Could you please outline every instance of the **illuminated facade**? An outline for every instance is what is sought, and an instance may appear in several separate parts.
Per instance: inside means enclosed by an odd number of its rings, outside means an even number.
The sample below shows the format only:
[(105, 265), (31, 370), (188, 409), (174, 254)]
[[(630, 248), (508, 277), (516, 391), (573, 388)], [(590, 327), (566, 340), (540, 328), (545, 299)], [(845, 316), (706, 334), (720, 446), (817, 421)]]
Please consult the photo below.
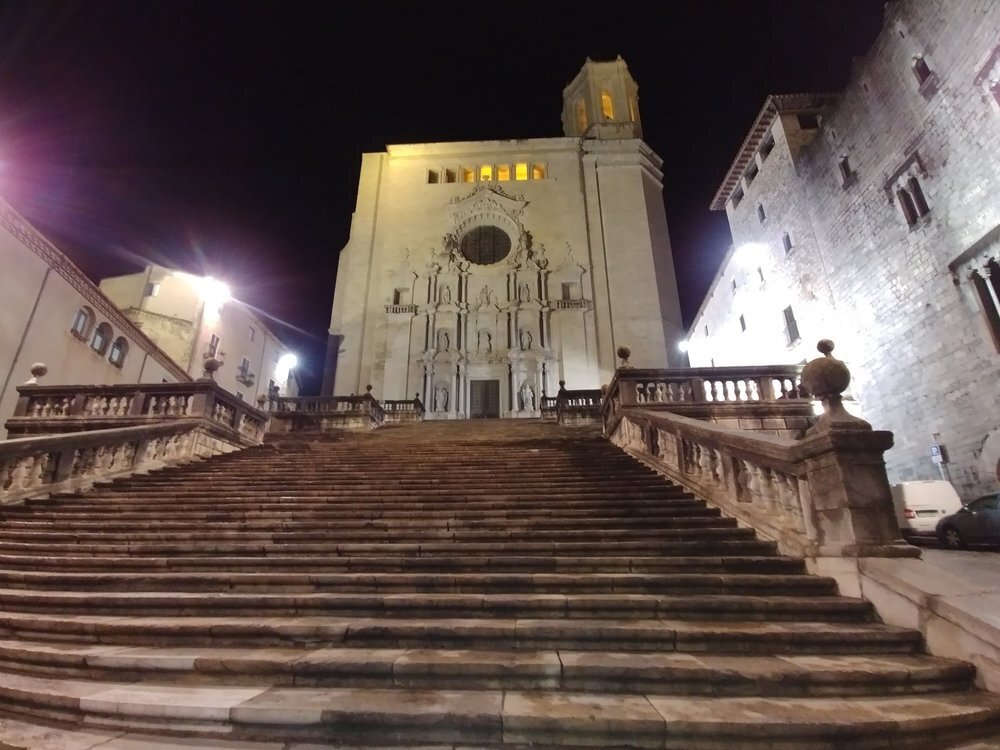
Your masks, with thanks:
[(364, 154), (350, 238), (340, 257), (332, 314), (325, 394), (363, 393), (369, 383), (378, 399), (407, 399), (419, 394), (432, 418), (537, 416), (541, 397), (555, 394), (562, 379), (569, 388), (595, 388), (608, 380), (616, 365), (616, 347), (630, 345), (635, 366), (666, 367), (683, 334), (663, 201), (661, 161), (643, 141), (635, 83), (622, 59), (610, 62), (588, 62), (563, 92), (564, 137), (525, 140), (393, 145), (386, 152)]
[(7, 437), (3, 425), (13, 414), (18, 398), (17, 387), (32, 378), (32, 365), (43, 363), (49, 371), (38, 381), (45, 385), (183, 382), (188, 379), (185, 370), (147, 336), (73, 264), (71, 260), (4, 202), (0, 199), (0, 258), (4, 262), (0, 277), (0, 419), (0, 439)]
[(228, 287), (219, 280), (196, 276), (151, 264), (140, 273), (102, 279), (100, 288), (126, 315), (193, 378), (204, 376), (204, 360), (212, 356), (224, 362), (213, 377), (224, 389), (253, 404), (259, 396), (277, 391), (282, 396), (297, 396), (298, 388), (290, 370), (295, 357), (290, 350), (265, 324), (261, 318), (237, 300), (232, 299)]
[[(688, 333), (689, 358), (693, 366), (803, 361), (814, 356), (817, 339), (832, 338), (854, 374), (853, 389), (865, 417), (877, 427), (894, 431), (896, 445), (886, 456), (892, 481), (948, 476), (965, 497), (995, 488), (1000, 477), (1000, 202), (1000, 166), (994, 155), (1000, 150), (1000, 6), (975, 0), (900, 1), (887, 4), (885, 26), (866, 58), (857, 63), (848, 86), (840, 96), (798, 95), (768, 97), (711, 206), (727, 212), (734, 243)], [(941, 468), (931, 460), (930, 444), (943, 443), (950, 461)]]

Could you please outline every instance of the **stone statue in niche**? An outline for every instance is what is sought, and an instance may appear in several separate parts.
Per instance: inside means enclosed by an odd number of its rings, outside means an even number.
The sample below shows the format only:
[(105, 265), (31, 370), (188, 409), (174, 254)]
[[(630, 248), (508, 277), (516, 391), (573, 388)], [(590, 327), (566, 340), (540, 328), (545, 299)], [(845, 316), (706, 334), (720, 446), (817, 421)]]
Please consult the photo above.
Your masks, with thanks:
[(480, 291), (477, 300), (477, 309), (482, 309), (489, 306), (491, 301), (491, 294), (488, 286), (484, 286)]
[(535, 411), (534, 400), (534, 391), (526, 379), (525, 381), (523, 381), (519, 390), (520, 402), (521, 409), (524, 411)]
[(533, 339), (532, 332), (528, 329), (521, 329), (519, 336), (520, 349), (525, 350), (530, 350), (532, 345)]
[(449, 351), (450, 347), (450, 335), (446, 330), (440, 329), (437, 334), (437, 350), (444, 352)]
[(450, 285), (445, 284), (442, 288), (440, 294), (440, 299), (441, 303), (446, 304), (450, 304), (452, 300), (452, 295)]
[(477, 337), (477, 351), (487, 353), (492, 352), (492, 334), (486, 330), (479, 330)]
[(435, 387), (434, 396), (434, 410), (440, 412), (447, 411), (449, 395), (448, 389), (444, 384), (439, 384)]
[(519, 287), (518, 292), (518, 301), (524, 302), (529, 301), (531, 297), (529, 284), (527, 282), (523, 282)]

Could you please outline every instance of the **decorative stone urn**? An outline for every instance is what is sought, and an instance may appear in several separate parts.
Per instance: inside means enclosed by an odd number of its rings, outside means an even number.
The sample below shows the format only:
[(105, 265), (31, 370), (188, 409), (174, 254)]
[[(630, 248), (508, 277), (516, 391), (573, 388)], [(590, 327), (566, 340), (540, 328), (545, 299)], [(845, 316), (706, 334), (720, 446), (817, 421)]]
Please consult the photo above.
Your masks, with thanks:
[(223, 361), (215, 356), (210, 356), (204, 360), (203, 365), (204, 373), (203, 378), (214, 381), (215, 372), (223, 365)]

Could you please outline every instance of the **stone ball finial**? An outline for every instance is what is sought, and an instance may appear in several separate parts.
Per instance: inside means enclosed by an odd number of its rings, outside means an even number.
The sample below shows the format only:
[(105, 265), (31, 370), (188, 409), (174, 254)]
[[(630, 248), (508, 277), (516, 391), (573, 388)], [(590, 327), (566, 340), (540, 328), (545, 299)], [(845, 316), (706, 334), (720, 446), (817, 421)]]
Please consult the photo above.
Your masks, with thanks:
[(622, 359), (621, 368), (630, 368), (629, 359), (632, 352), (629, 346), (624, 345), (619, 347), (618, 346), (616, 353), (618, 357)]
[(263, 405), (268, 399), (267, 395), (262, 394), (258, 395), (258, 396), (256, 400), (258, 404)]
[(835, 347), (834, 342), (828, 339), (821, 339), (817, 345), (817, 349), (825, 356), (811, 360), (805, 366), (801, 374), (802, 385), (808, 393), (817, 398), (822, 399), (842, 394), (850, 384), (851, 378), (850, 371), (842, 361), (833, 357), (832, 353)]
[(560, 387), (560, 389), (564, 389), (565, 387), (566, 381), (564, 380), (559, 380), (558, 383)]
[(818, 342), (816, 349), (825, 356), (814, 358), (804, 366), (801, 375), (801, 385), (807, 394), (822, 401), (824, 410), (816, 424), (807, 431), (806, 436), (816, 435), (836, 430), (872, 430), (871, 425), (865, 421), (848, 413), (842, 404), (842, 395), (851, 382), (851, 374), (846, 364), (831, 355), (835, 347), (833, 340), (823, 339)]
[(373, 387), (371, 384), (367, 384), (366, 387), (366, 391), (369, 395), (373, 389)]
[(24, 385), (33, 385), (37, 384), (38, 379), (44, 376), (48, 371), (48, 366), (41, 362), (36, 362), (31, 365), (30, 370), (32, 377), (25, 382)]

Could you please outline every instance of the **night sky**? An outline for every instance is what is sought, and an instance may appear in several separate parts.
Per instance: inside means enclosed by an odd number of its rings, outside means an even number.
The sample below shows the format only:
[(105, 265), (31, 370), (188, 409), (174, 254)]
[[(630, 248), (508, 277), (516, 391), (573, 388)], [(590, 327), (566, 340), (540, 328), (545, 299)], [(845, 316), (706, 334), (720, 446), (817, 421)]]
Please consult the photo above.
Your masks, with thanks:
[(686, 324), (693, 317), (730, 240), (724, 216), (707, 207), (764, 99), (770, 93), (840, 90), (847, 81), (852, 59), (865, 53), (881, 27), (884, 0), (681, 0), (620, 4), (571, 4), (515, 3), (431, 4), (208, 0), (192, 2), (90, 0), (0, 2), (0, 193), (94, 278), (138, 270), (148, 260), (229, 281), (236, 296), (285, 323), (273, 328), (301, 353), (307, 393), (318, 388), (339, 251), (347, 241), (362, 153), (397, 143), (561, 136), (561, 92), (588, 56), (598, 61), (622, 54), (638, 84), (645, 139), (664, 160), (664, 196)]

